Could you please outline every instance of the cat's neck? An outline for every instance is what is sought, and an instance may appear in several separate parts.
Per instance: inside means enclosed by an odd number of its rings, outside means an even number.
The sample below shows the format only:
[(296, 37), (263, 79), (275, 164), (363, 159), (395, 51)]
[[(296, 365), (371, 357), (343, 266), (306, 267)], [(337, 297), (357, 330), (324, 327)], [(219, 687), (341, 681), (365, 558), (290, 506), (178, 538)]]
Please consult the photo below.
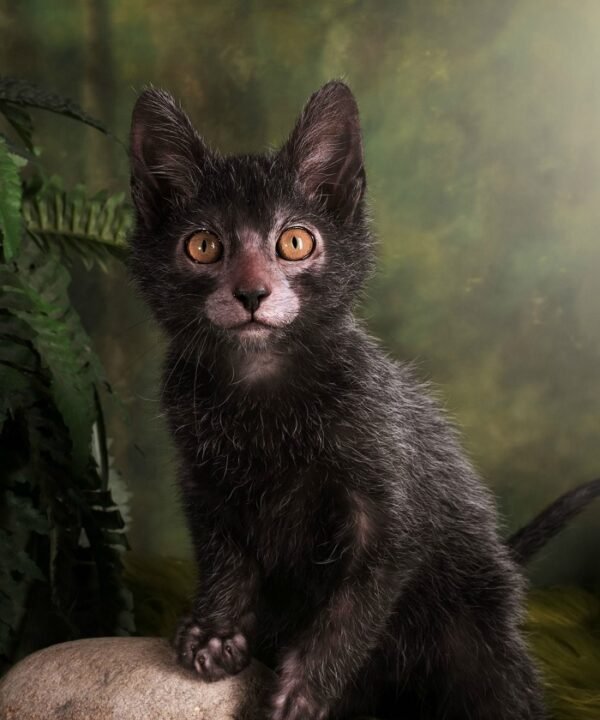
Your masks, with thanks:
[(218, 342), (202, 343), (195, 352), (182, 357), (176, 348), (171, 348), (165, 369), (163, 390), (170, 395), (173, 391), (182, 398), (191, 394), (199, 400), (203, 398), (216, 404), (230, 400), (236, 403), (247, 402), (254, 405), (295, 402), (334, 393), (347, 376), (356, 361), (354, 352), (366, 337), (353, 318), (349, 316), (329, 327), (307, 334), (300, 342), (296, 339), (259, 347), (234, 348)]
[[(163, 389), (163, 404), (173, 436), (192, 464), (200, 457), (218, 464), (219, 458), (226, 459), (226, 467), (215, 470), (216, 474), (231, 475), (235, 462), (244, 467), (263, 462), (273, 471), (290, 466), (299, 467), (307, 464), (321, 453), (327, 432), (363, 402), (361, 395), (364, 376), (370, 372), (368, 358), (374, 354), (367, 335), (353, 323), (344, 328), (332, 328), (326, 337), (313, 337), (299, 348), (289, 348), (289, 354), (273, 361), (282, 365), (269, 371), (272, 375), (262, 381), (246, 381), (234, 372), (221, 355), (216, 358), (207, 354), (206, 344), (202, 353), (178, 362), (175, 356), (167, 367)], [(260, 363), (258, 356), (253, 362)]]

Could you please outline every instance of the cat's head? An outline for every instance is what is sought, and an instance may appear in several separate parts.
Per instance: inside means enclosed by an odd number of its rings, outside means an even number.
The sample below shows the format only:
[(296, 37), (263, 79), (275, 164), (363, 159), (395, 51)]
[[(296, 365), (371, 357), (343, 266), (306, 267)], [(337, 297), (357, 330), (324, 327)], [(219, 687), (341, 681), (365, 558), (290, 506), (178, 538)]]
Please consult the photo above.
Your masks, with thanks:
[(323, 335), (347, 318), (372, 262), (372, 241), (367, 228), (364, 203), (365, 177), (358, 111), (352, 92), (341, 82), (329, 82), (311, 97), (288, 139), (278, 151), (265, 154), (223, 157), (208, 147), (177, 103), (165, 92), (153, 89), (141, 93), (133, 111), (131, 134), (132, 195), (136, 210), (136, 227), (131, 240), (131, 270), (155, 315), (178, 346), (220, 347), (229, 354), (289, 350), (305, 345), (316, 334)]

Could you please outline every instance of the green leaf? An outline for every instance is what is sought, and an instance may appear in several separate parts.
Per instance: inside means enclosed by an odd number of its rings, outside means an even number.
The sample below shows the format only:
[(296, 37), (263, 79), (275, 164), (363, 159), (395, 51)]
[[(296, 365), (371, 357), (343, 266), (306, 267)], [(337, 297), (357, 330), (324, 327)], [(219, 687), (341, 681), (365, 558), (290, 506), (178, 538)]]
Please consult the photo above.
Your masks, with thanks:
[(11, 260), (17, 253), (21, 239), (22, 225), (20, 212), (22, 195), (21, 182), (17, 166), (10, 154), (9, 149), (5, 141), (0, 137), (0, 230), (5, 260)]
[(24, 244), (14, 271), (0, 270), (0, 307), (26, 323), (33, 331), (32, 343), (50, 374), (52, 395), (71, 437), (74, 473), (81, 473), (90, 461), (90, 445), (92, 433), (92, 426), (96, 419), (94, 388), (103, 376), (99, 361), (92, 350), (91, 343), (71, 305), (68, 294), (69, 274), (60, 261), (60, 256), (57, 247), (43, 253), (32, 241)]
[(92, 437), (92, 453), (98, 467), (102, 491), (108, 491), (110, 467), (108, 449), (108, 442), (104, 418), (104, 414), (97, 388), (94, 388), (94, 398), (96, 409), (96, 422), (94, 423)]
[(11, 158), (15, 164), (19, 169), (25, 167), (29, 162), (34, 161), (38, 162), (36, 157), (27, 151), (17, 146), (4, 134), (0, 132), (0, 141), (3, 141), (7, 147)]
[(55, 179), (46, 185), (40, 192), (23, 201), (23, 214), (25, 227), (30, 236), (46, 247), (54, 244), (69, 261), (79, 257), (88, 269), (95, 263), (105, 270), (108, 258), (113, 257), (124, 260), (126, 256), (127, 238), (132, 226), (133, 217), (130, 206), (125, 202), (123, 194), (108, 196), (101, 194), (91, 197), (87, 197), (83, 188), (79, 187), (70, 192), (65, 191)]
[(22, 107), (34, 107), (62, 115), (82, 122), (104, 133), (108, 134), (103, 124), (86, 113), (78, 104), (67, 98), (46, 91), (31, 82), (19, 78), (9, 77), (0, 77), (0, 100)]
[(5, 101), (0, 101), (0, 111), (5, 117), (7, 121), (12, 127), (30, 152), (34, 150), (32, 137), (33, 133), (33, 124), (29, 113), (19, 106), (13, 105)]

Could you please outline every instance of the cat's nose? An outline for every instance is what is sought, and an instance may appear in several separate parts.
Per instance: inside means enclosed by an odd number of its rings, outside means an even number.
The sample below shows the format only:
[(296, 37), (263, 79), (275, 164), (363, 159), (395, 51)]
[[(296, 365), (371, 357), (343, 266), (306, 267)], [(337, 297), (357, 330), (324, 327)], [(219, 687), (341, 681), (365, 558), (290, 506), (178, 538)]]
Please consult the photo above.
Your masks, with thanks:
[(249, 289), (236, 288), (232, 294), (241, 302), (245, 309), (252, 313), (256, 311), (258, 308), (262, 299), (270, 295), (270, 290), (264, 287), (257, 287), (259, 288)]

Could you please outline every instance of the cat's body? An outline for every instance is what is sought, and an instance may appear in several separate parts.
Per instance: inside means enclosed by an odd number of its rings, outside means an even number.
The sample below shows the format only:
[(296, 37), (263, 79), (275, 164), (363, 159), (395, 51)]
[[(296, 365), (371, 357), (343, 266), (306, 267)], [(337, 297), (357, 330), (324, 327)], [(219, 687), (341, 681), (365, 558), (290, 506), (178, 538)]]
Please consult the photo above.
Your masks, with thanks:
[(286, 146), (275, 155), (222, 158), (209, 151), (170, 98), (157, 90), (144, 93), (135, 109), (132, 133), (133, 195), (139, 213), (130, 266), (142, 290), (171, 339), (163, 381), (163, 403), (179, 453), (182, 495), (199, 567), (199, 589), (189, 617), (182, 619), (176, 640), (180, 661), (208, 681), (240, 671), (253, 654), (278, 668), (279, 678), (268, 703), (270, 720), (315, 720), (364, 713), (393, 717), (502, 720), (538, 720), (544, 717), (538, 680), (520, 633), (522, 579), (508, 549), (499, 539), (493, 502), (467, 462), (450, 425), (408, 367), (390, 361), (352, 317), (352, 303), (371, 266), (372, 244), (364, 212), (364, 175), (356, 106), (346, 86), (332, 82), (313, 97)]
[[(353, 678), (348, 711), (383, 712), (372, 696), (397, 686), (422, 691), (428, 713), (441, 697), (449, 717), (463, 717), (448, 713), (454, 695), (462, 709), (462, 681), (474, 717), (542, 717), (534, 699), (520, 700), (513, 681), (506, 685), (501, 714), (494, 715), (487, 705), (501, 693), (500, 676), (509, 671), (508, 657), (499, 655), (499, 645), (506, 642), (523, 686), (533, 693), (535, 682), (518, 633), (521, 581), (497, 535), (493, 503), (466, 463), (447, 424), (407, 369), (392, 365), (358, 327), (329, 335), (329, 356), (319, 355), (320, 369), (306, 359), (306, 372), (318, 374), (313, 383), (302, 374), (294, 386), (250, 397), (244, 385), (217, 392), (204, 365), (181, 360), (165, 390), (171, 427), (182, 454), (183, 496), (195, 540), (201, 575), (200, 617), (216, 612), (229, 636), (227, 608), (231, 603), (238, 618), (255, 611), (257, 628), (252, 653), (270, 663), (280, 661), (282, 648), (292, 648), (312, 625), (314, 631), (305, 640), (305, 670), (314, 684), (325, 688), (332, 699), (345, 694), (337, 679)], [(228, 534), (241, 555), (248, 558), (234, 574), (208, 578), (202, 576), (206, 555), (223, 551), (223, 537), (211, 539), (196, 529), (214, 524)], [(386, 657), (377, 659), (376, 672), (367, 673), (365, 660), (378, 648)], [(468, 668), (481, 646), (491, 655)], [(197, 517), (197, 507), (209, 508), (212, 518)], [(195, 386), (196, 415), (190, 405), (190, 388)], [(430, 672), (436, 687), (428, 687), (425, 677)], [(489, 665), (498, 661), (496, 675)]]

